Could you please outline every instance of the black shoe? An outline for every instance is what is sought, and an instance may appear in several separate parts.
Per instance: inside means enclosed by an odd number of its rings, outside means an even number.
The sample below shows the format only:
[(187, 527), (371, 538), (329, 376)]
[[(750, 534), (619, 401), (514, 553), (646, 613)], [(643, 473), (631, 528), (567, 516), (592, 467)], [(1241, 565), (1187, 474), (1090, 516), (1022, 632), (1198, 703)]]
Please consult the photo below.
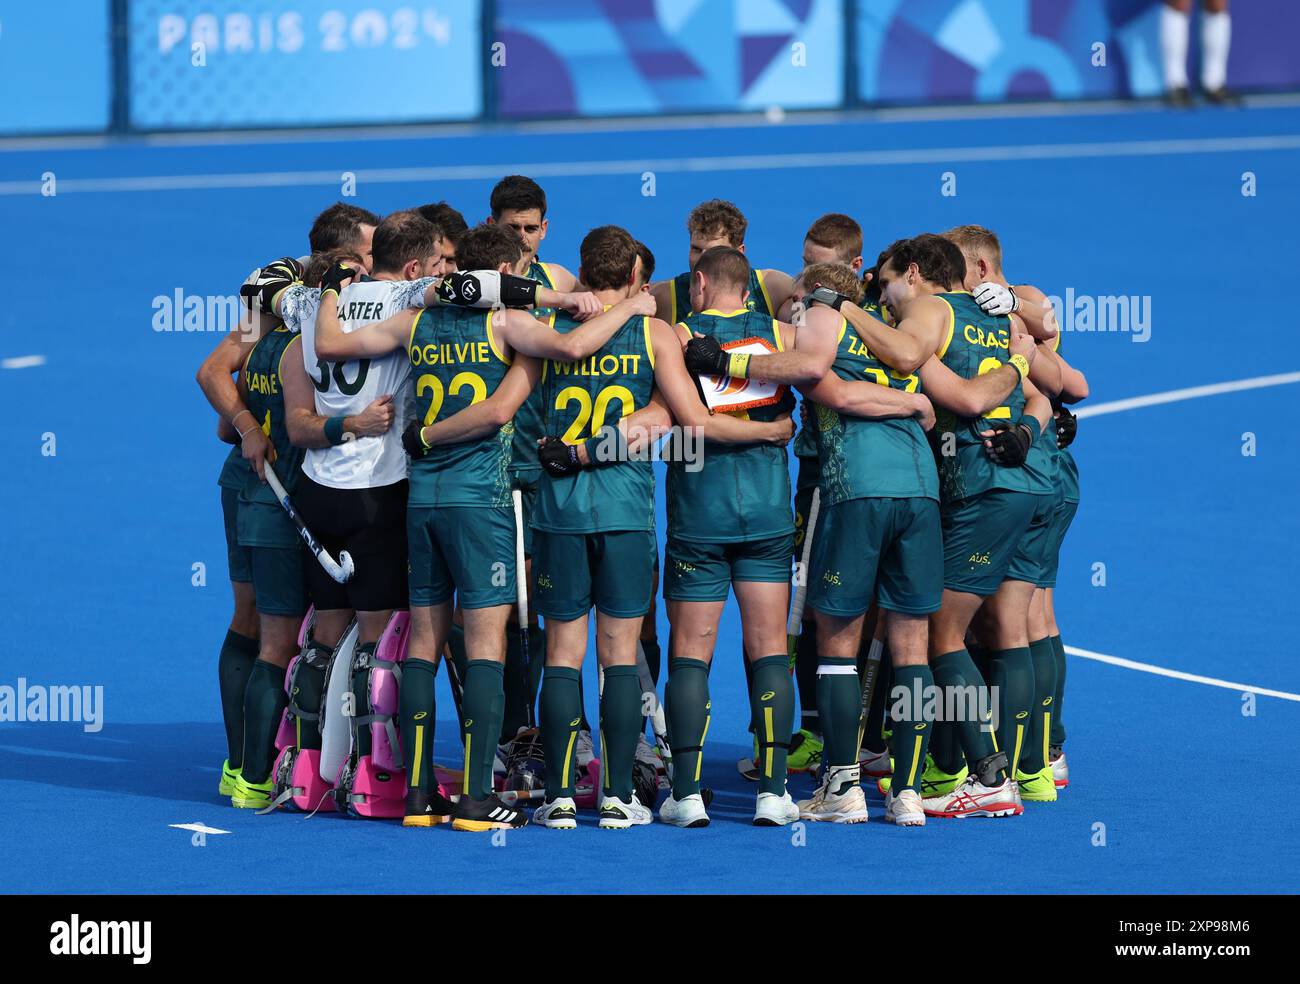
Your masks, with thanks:
[(476, 800), (466, 796), (462, 796), (456, 806), (451, 826), (454, 830), (481, 831), (500, 829), (517, 829), (527, 824), (528, 818), (524, 812), (507, 805), (494, 793), (481, 800)]
[(405, 813), (402, 826), (413, 827), (430, 827), (450, 822), (455, 811), (455, 804), (446, 798), (437, 790), (426, 792), (416, 789), (409, 789), (405, 801)]
[(1204, 96), (1207, 102), (1214, 105), (1226, 107), (1229, 106), (1239, 106), (1243, 103), (1241, 97), (1236, 93), (1224, 87), (1205, 91)]
[(1165, 101), (1170, 107), (1183, 109), (1193, 107), (1193, 102), (1188, 86), (1181, 86), (1168, 90), (1165, 96)]

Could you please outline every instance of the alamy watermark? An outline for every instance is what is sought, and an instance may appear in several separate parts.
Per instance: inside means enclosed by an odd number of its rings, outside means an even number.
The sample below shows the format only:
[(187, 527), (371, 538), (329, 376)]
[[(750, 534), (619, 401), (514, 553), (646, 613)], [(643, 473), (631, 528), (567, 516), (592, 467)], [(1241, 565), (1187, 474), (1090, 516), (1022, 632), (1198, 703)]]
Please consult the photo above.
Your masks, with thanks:
[(82, 723), (84, 732), (97, 733), (103, 729), (104, 686), (49, 686), (29, 684), (25, 677), (19, 677), (16, 686), (0, 685), (0, 722), (53, 722), (69, 722)]
[(1078, 293), (1072, 287), (1066, 289), (1064, 297), (1049, 295), (1046, 300), (1051, 306), (1059, 331), (1066, 332), (1128, 333), (1133, 343), (1144, 343), (1150, 339), (1152, 320), (1152, 297), (1148, 295), (1094, 295)]

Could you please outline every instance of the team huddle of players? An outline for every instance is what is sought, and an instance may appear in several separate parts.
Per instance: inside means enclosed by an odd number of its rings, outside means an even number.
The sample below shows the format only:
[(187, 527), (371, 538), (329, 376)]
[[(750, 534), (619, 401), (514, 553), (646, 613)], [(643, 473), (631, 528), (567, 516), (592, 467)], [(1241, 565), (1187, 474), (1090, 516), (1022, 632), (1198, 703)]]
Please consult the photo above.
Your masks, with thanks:
[[(472, 228), (445, 202), (380, 217), (341, 203), (316, 218), (305, 264), (287, 257), (260, 268), (245, 282), (248, 322), (218, 345), (198, 373), (230, 451), (220, 481), (236, 610), (218, 662), (228, 745), (220, 789), (239, 808), (272, 804), (276, 736), (287, 713), (300, 747), (318, 747), (325, 668), (351, 625), (364, 665), (397, 610), (409, 610), (410, 630), (396, 719), (407, 783), (404, 825), (483, 830), (526, 824), (519, 797), (499, 795), (502, 773), (533, 762), (545, 780), (531, 819), (552, 829), (576, 826), (587, 767), (599, 756), (598, 824), (615, 828), (651, 823), (669, 750), (660, 821), (688, 828), (709, 824), (700, 768), (710, 721), (709, 670), (725, 599), (734, 591), (741, 615), (755, 757), (738, 765), (757, 785), (755, 824), (868, 819), (862, 774), (879, 781), (887, 821), (917, 827), (928, 817), (1014, 816), (1068, 784), (1061, 719), (1065, 658), (1051, 603), (1060, 546), (1078, 504), (1074, 417), (1063, 407), (1087, 396), (1087, 380), (1061, 357), (1054, 315), (1036, 288), (1007, 284), (996, 235), (975, 225), (896, 241), (866, 268), (861, 227), (847, 215), (825, 214), (807, 230), (799, 275), (752, 267), (744, 251), (747, 220), (732, 203), (713, 199), (691, 210), (689, 270), (656, 283), (652, 252), (617, 225), (593, 228), (582, 241), (577, 276), (537, 255), (547, 229), (545, 192), (528, 177), (508, 176), (492, 190), (490, 220)], [(460, 721), (465, 765), (454, 796), (433, 770), (435, 673), (445, 656)], [(321, 547), (353, 557), (356, 574), (339, 584), (314, 560), (263, 478), (272, 467)], [(657, 752), (644, 738), (661, 670), (654, 606), (660, 579), (671, 631)], [(600, 678), (598, 750), (586, 717), (581, 675), (593, 607)], [(667, 437), (667, 537), (662, 572), (655, 529), (655, 471), (648, 450)], [(516, 497), (521, 501), (532, 646), (527, 660), (517, 616)], [(820, 784), (799, 803), (786, 791), (789, 772), (813, 772)], [(792, 496), (786, 447), (793, 437), (799, 472)], [(305, 648), (298, 631), (310, 604), (314, 612)], [(701, 454), (678, 453), (693, 438)]]

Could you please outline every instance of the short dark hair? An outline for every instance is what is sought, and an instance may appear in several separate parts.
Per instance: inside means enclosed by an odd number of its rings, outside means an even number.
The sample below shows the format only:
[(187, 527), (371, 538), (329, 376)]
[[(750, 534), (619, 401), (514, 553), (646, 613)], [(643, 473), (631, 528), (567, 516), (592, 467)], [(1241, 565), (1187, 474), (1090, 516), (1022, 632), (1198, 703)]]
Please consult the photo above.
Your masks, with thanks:
[(315, 219), (309, 233), (310, 250), (313, 254), (341, 248), (349, 248), (357, 245), (361, 237), (359, 226), (364, 225), (379, 226), (381, 219), (376, 214), (357, 206), (339, 202), (322, 211)]
[(414, 209), (440, 229), (443, 237), (448, 239), (454, 244), (458, 243), (460, 238), (469, 227), (461, 213), (444, 201), (433, 203), (421, 206)]
[(482, 270), (497, 270), (502, 263), (515, 265), (523, 255), (522, 242), (515, 230), (503, 225), (492, 223), (482, 223), (467, 230), (457, 244), (457, 264), (459, 269), (467, 271)]
[(611, 224), (592, 229), (584, 238), (580, 247), (580, 258), (583, 282), (591, 290), (616, 290), (628, 286), (632, 279), (638, 253), (635, 240), (625, 229)]
[(355, 265), (359, 270), (361, 266), (361, 258), (354, 252), (346, 248), (340, 248), (314, 254), (308, 259), (303, 276), (303, 282), (305, 286), (318, 289), (322, 276), (337, 262), (343, 262)]
[(945, 289), (960, 289), (965, 279), (966, 269), (965, 259), (959, 247), (948, 239), (935, 234), (925, 233), (893, 245), (886, 261), (892, 269), (903, 273), (913, 262), (924, 279)]
[(441, 235), (437, 227), (412, 209), (393, 213), (383, 219), (376, 228), (373, 239), (373, 269), (377, 271), (396, 272), (412, 260), (424, 261), (438, 252), (438, 245)]
[(834, 250), (843, 262), (848, 263), (861, 254), (863, 242), (862, 228), (851, 216), (840, 213), (827, 213), (816, 220), (807, 231), (805, 238), (820, 247)]
[(743, 292), (749, 288), (750, 265), (744, 253), (733, 247), (725, 246), (715, 246), (703, 252), (696, 264), (693, 272), (702, 273), (720, 285), (732, 287)]
[(498, 220), (505, 210), (521, 211), (535, 208), (539, 210), (541, 217), (545, 218), (547, 210), (547, 202), (545, 192), (533, 179), (522, 175), (509, 175), (500, 180), (490, 194), (490, 210), (493, 218)]
[(687, 226), (689, 232), (693, 234), (698, 232), (710, 237), (724, 237), (732, 247), (739, 247), (744, 243), (747, 227), (747, 220), (739, 208), (731, 202), (718, 199), (713, 199), (696, 205), (688, 215)]
[(656, 265), (654, 253), (642, 242), (636, 239), (635, 244), (637, 253), (640, 257), (642, 262), (642, 277), (645, 282), (649, 283), (653, 276)]

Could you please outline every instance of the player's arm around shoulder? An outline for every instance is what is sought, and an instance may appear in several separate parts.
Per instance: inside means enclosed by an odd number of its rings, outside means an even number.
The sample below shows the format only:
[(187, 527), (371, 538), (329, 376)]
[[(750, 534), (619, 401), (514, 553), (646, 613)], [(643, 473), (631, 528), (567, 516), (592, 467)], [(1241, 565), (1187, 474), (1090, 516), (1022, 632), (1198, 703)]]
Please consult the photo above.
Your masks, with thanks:
[(775, 269), (761, 269), (758, 274), (771, 306), (771, 310), (777, 317), (782, 317), (784, 312), (788, 313), (788, 309), (794, 293), (794, 278), (785, 272)]
[[(672, 298), (674, 287), (674, 281), (670, 279), (656, 282), (649, 285), (647, 289), (656, 305), (654, 317), (669, 323), (673, 319)], [(683, 316), (687, 312), (682, 312)]]
[[(496, 389), (484, 399), (462, 409), (444, 420), (424, 427), (414, 420), (408, 429), (419, 428), (419, 436), (426, 450), (433, 446), (461, 443), (486, 437), (510, 422), (539, 380), (541, 372), (541, 361), (533, 357), (516, 353), (509, 369)], [(403, 442), (410, 448), (412, 443), (408, 440)]]
[(800, 389), (806, 399), (849, 416), (871, 419), (906, 418), (915, 417), (927, 431), (934, 426), (934, 411), (930, 399), (923, 394), (885, 386), (869, 380), (845, 380), (833, 372), (829, 372), (813, 384)]
[(793, 437), (794, 423), (788, 416), (769, 422), (745, 420), (726, 414), (710, 413), (701, 401), (695, 381), (687, 371), (679, 338), (671, 325), (659, 319), (652, 319), (650, 323), (652, 342), (656, 358), (654, 367), (656, 384), (672, 416), (680, 426), (701, 428), (705, 439), (721, 443), (753, 444), (760, 443), (783, 445)]
[(338, 316), (338, 294), (326, 291), (322, 297), (316, 320), (316, 330), (313, 344), (317, 354), (324, 359), (334, 361), (379, 357), (405, 348), (409, 342), (416, 319), (423, 313), (423, 308), (407, 308), (381, 321), (363, 325), (351, 332), (344, 332)]
[(912, 374), (943, 345), (953, 313), (944, 301), (936, 297), (917, 298), (907, 318), (893, 328), (856, 305), (842, 305), (841, 312), (869, 349), (878, 359), (900, 372)]
[(924, 391), (934, 404), (942, 407), (961, 417), (977, 417), (1000, 405), (1015, 388), (1020, 379), (1020, 371), (1008, 361), (996, 370), (971, 379), (965, 379), (954, 372), (935, 355), (930, 357), (918, 372)]
[(1012, 291), (1019, 302), (1015, 314), (1021, 318), (1027, 330), (1038, 342), (1049, 342), (1058, 336), (1058, 326), (1054, 308), (1044, 292), (1031, 284), (1012, 285)]
[(776, 326), (783, 341), (784, 351), (768, 355), (752, 355), (748, 364), (748, 375), (752, 378), (804, 388), (815, 384), (828, 374), (835, 357), (842, 315), (831, 307), (813, 303), (804, 311), (801, 324), (795, 325), (778, 322)]

